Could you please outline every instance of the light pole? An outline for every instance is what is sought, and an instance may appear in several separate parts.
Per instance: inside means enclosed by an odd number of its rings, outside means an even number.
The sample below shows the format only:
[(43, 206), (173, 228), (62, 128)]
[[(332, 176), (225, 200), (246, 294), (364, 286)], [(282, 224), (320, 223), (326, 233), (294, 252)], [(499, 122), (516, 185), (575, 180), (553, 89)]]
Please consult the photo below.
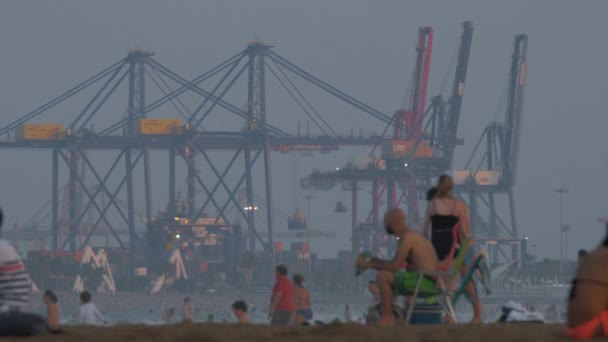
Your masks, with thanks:
[(560, 278), (563, 278), (563, 272), (564, 254), (565, 256), (564, 250), (565, 238), (565, 234), (567, 230), (564, 224), (564, 195), (568, 193), (568, 189), (564, 184), (559, 188), (554, 190), (555, 193), (559, 194), (560, 198)]
[(313, 285), (312, 284), (312, 260), (311, 262), (312, 251), (310, 243), (311, 221), (311, 200), (317, 198), (313, 195), (309, 193), (302, 197), (307, 200), (307, 206), (306, 229), (306, 235), (308, 247), (308, 266), (307, 264), (308, 272), (309, 284)]
[[(248, 231), (249, 237), (248, 235), (249, 241), (249, 248), (251, 252), (255, 252), (255, 241), (254, 232), (251, 225), (248, 225)], [(258, 207), (253, 205), (254, 204), (250, 203), (243, 209), (247, 212), (248, 216), (248, 221), (251, 222), (251, 218), (254, 214), (254, 212), (258, 210)]]

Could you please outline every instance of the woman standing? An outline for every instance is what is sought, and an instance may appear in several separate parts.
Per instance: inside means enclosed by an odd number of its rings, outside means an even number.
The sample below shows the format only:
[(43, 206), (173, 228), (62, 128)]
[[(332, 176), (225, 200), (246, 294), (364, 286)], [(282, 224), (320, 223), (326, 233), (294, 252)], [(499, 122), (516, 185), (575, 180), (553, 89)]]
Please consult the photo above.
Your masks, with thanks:
[(303, 285), (304, 278), (301, 274), (297, 274), (293, 276), (294, 290), (294, 301), (296, 306), (296, 310), (295, 321), (296, 325), (300, 325), (306, 321), (312, 319), (313, 315), (311, 307), (311, 299), (309, 291)]
[[(429, 225), (431, 229), (430, 234), (431, 242), (435, 249), (440, 262), (456, 255), (460, 243), (466, 239), (471, 239), (470, 222), (468, 211), (465, 203), (454, 196), (452, 192), (453, 185), (453, 181), (451, 177), (443, 174), (439, 179), (436, 188), (436, 194), (431, 198), (426, 212), (426, 216), (424, 224), (424, 235), (429, 237)], [(471, 280), (466, 286), (466, 291), (471, 301), (473, 308), (473, 318), (472, 323), (481, 323), (481, 304), (475, 288), (474, 282)], [(466, 276), (468, 269), (467, 263), (463, 263), (460, 272), (462, 277)]]

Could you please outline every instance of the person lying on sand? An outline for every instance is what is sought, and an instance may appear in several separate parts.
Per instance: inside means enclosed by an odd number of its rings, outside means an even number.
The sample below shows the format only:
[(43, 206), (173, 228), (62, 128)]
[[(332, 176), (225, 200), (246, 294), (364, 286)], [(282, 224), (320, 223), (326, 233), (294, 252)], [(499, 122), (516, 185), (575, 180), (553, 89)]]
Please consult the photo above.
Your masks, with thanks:
[(596, 337), (608, 337), (608, 272), (606, 272), (606, 266), (608, 263), (608, 225), (605, 239), (601, 245), (590, 253), (581, 259), (578, 268), (576, 275), (572, 283), (568, 305), (568, 333), (571, 338), (576, 339), (590, 339)]
[[(405, 213), (400, 208), (393, 208), (386, 212), (384, 219), (384, 227), (387, 233), (396, 237), (399, 245), (392, 260), (388, 261), (372, 258), (368, 260), (361, 256), (357, 261), (357, 267), (362, 270), (371, 268), (377, 270), (377, 283), (379, 288), (382, 312), (379, 324), (388, 325), (393, 325), (395, 321), (392, 308), (393, 304), (393, 296), (404, 295), (405, 288), (414, 288), (419, 276), (417, 271), (434, 272), (438, 270), (438, 259), (432, 244), (422, 235), (411, 230), (407, 225)], [(435, 280), (424, 276), (422, 283), (422, 288), (430, 287), (435, 288)], [(408, 272), (399, 271), (401, 267), (406, 261), (408, 264)]]

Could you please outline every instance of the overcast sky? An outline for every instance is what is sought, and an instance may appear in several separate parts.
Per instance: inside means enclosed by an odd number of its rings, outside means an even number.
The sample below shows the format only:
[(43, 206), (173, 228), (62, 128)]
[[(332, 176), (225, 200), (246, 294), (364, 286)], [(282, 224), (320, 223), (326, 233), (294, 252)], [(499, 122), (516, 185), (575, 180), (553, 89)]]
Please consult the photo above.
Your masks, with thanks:
[[(429, 25), (436, 29), (429, 95), (437, 94), (457, 48), (463, 20), (473, 20), (475, 31), (459, 133), (467, 144), (459, 150), (456, 164), (462, 166), (485, 125), (504, 116), (495, 114), (506, 82), (513, 36), (517, 33), (529, 34), (528, 77), (516, 195), (520, 236), (528, 235), (535, 246), (532, 251), (544, 256), (559, 257), (559, 199), (553, 190), (565, 183), (570, 190), (566, 197), (566, 223), (572, 224), (568, 254), (572, 257), (577, 249), (595, 247), (604, 231), (596, 219), (608, 214), (603, 193), (608, 189), (604, 180), (608, 162), (605, 154), (607, 118), (605, 112), (608, 48), (605, 43), (607, 3), (603, 1), (364, 1), (360, 0), (252, 1), (3, 1), (0, 5), (0, 127), (5, 125), (126, 55), (134, 47), (156, 51), (156, 59), (190, 79), (244, 48), (247, 43), (257, 38), (276, 44), (275, 51), (322, 79), (387, 114), (398, 109), (407, 90), (414, 60), (417, 27)], [(51, 160), (49, 151), (0, 151), (3, 159), (0, 177), (0, 205), (5, 209), (9, 223), (27, 221), (50, 197)], [(301, 190), (293, 184), (316, 167), (331, 169), (368, 152), (363, 150), (350, 150), (313, 159), (273, 154), (274, 193), (278, 208), (286, 212), (305, 207)], [(327, 256), (349, 246), (350, 215), (332, 213), (336, 199), (349, 203), (347, 193), (319, 192), (312, 206), (314, 226), (338, 232), (336, 240), (319, 242), (312, 248)], [(342, 132), (363, 128), (366, 132), (382, 131), (382, 125), (369, 126), (364, 115), (352, 112), (310, 88), (311, 101), (317, 101), (335, 128)], [(307, 122), (293, 103), (269, 84), (268, 121), (294, 133), (298, 121)], [(156, 210), (164, 207), (167, 197), (166, 153), (153, 153), (153, 204)], [(126, 107), (124, 91), (103, 110), (95, 123), (102, 127), (121, 118)], [(36, 122), (68, 122), (90, 97), (82, 97)], [(238, 88), (226, 98), (242, 107), (246, 94)], [(360, 201), (360, 220), (369, 212), (369, 200)], [(106, 166), (110, 152), (95, 157)], [(263, 195), (261, 178), (256, 179), (256, 193)], [(138, 184), (138, 209), (143, 209), (141, 188)], [(179, 190), (185, 190), (181, 168)], [(215, 124), (228, 126), (229, 122), (216, 119)], [(224, 129), (238, 131), (240, 123)], [(162, 113), (155, 116), (176, 116)]]

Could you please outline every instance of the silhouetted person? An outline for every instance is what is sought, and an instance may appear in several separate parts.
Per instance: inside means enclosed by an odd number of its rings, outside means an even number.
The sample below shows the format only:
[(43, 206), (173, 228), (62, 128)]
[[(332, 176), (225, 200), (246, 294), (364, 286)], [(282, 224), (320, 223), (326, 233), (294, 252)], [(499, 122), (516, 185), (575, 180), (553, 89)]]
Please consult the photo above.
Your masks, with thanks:
[(47, 325), (51, 328), (56, 328), (60, 325), (60, 320), (58, 303), (58, 299), (55, 293), (50, 290), (45, 290), (43, 297), (43, 301), (47, 308)]
[(574, 279), (572, 283), (568, 305), (568, 334), (574, 339), (590, 339), (596, 337), (608, 337), (608, 272), (606, 272), (606, 265), (608, 265), (608, 224), (607, 227), (606, 237), (600, 246), (581, 259)]
[[(435, 195), (432, 188), (426, 195), (430, 200), (426, 213), (424, 225), (424, 235), (429, 238), (429, 226), (430, 228), (430, 239), (432, 244), (435, 249), (440, 262), (444, 268), (449, 268), (449, 263), (457, 256), (460, 243), (471, 236), (469, 215), (467, 207), (464, 201), (458, 199), (452, 194), (453, 185), (453, 181), (451, 177), (447, 175), (443, 175), (439, 177)], [(466, 291), (471, 301), (473, 309), (473, 323), (481, 323), (481, 304), (473, 281), (466, 284)], [(463, 278), (467, 273), (468, 267), (465, 261), (462, 266), (460, 272)]]
[(271, 321), (271, 325), (288, 325), (292, 322), (295, 309), (293, 294), (293, 285), (287, 276), (287, 267), (283, 265), (278, 265), (275, 270), (275, 277), (276, 281), (272, 291), (271, 304), (268, 316)]
[(308, 320), (312, 320), (313, 316), (310, 293), (307, 288), (303, 286), (304, 278), (301, 274), (296, 274), (293, 278), (294, 287), (295, 313), (295, 323), (299, 325)]
[(80, 295), (81, 308), (80, 309), (80, 323), (86, 325), (102, 325), (106, 323), (105, 319), (99, 311), (96, 305), (91, 302), (92, 295), (87, 291), (83, 291)]

